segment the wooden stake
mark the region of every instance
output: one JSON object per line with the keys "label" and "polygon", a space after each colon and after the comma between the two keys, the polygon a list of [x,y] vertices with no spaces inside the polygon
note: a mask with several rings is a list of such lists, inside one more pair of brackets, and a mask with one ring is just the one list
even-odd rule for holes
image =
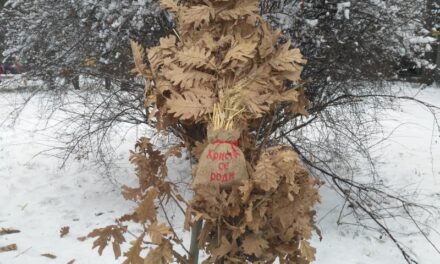
{"label": "wooden stake", "polygon": [[198,221],[194,223],[191,229],[191,235],[190,254],[190,259],[192,262],[192,264],[198,264],[199,253],[198,242],[198,238],[202,228],[203,222],[202,220],[198,220]]}

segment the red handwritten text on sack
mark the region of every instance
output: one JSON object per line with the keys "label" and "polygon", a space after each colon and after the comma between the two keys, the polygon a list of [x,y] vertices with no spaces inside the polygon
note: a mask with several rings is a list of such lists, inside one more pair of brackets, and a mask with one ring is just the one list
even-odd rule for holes
{"label": "red handwritten text on sack", "polygon": [[207,158],[213,160],[226,160],[235,159],[239,157],[240,155],[240,153],[234,149],[233,150],[232,152],[216,152],[213,150],[208,150]]}
{"label": "red handwritten text on sack", "polygon": [[228,170],[229,168],[229,162],[219,162],[218,167],[219,170]]}
{"label": "red handwritten text on sack", "polygon": [[225,173],[224,174],[220,173],[211,172],[210,176],[210,180],[211,182],[215,181],[220,182],[226,182],[231,181],[235,179],[235,172],[231,172]]}
{"label": "red handwritten text on sack", "polygon": [[[220,151],[218,152],[214,149],[208,149],[208,152],[206,156],[207,159],[213,161],[212,167],[211,167],[213,171],[210,172],[210,182],[227,182],[235,180],[235,178],[237,173],[234,168],[234,160],[240,158],[241,152],[237,148],[237,144],[233,142],[225,142],[221,141],[217,142],[216,140],[215,144],[230,144],[231,149],[227,151]],[[231,165],[231,161],[232,163],[232,168]]]}

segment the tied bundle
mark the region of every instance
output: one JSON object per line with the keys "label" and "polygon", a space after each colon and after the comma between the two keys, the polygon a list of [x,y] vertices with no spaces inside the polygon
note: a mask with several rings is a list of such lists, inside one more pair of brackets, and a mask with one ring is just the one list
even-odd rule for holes
{"label": "tied bundle", "polygon": [[[139,223],[141,232],[125,254],[127,263],[197,263],[197,249],[203,249],[207,256],[203,263],[298,263],[307,264],[314,260],[314,249],[309,243],[314,224],[313,206],[319,199],[315,181],[303,167],[294,151],[283,146],[276,146],[276,122],[281,125],[307,114],[308,101],[304,92],[301,72],[306,61],[297,47],[292,49],[290,41],[285,42],[280,30],[273,30],[270,24],[260,16],[260,0],[190,0],[184,1],[160,0],[161,6],[173,13],[176,20],[176,29],[172,35],[160,38],[159,45],[145,50],[138,42],[132,41],[135,66],[134,72],[145,78],[144,104],[150,124],[159,131],[171,132],[183,141],[162,153],[146,138],[140,139],[131,157],[139,182],[139,188],[124,187],[124,197],[138,204],[135,211],[118,219],[117,224],[96,230],[89,236],[98,237],[94,243],[101,252],[111,239],[116,257],[122,255],[119,245],[128,231],[125,222]],[[194,161],[192,185],[195,194],[191,201],[186,201],[181,193],[180,183],[168,176],[167,161],[172,157],[180,158],[185,150],[189,150]],[[185,229],[192,229],[191,247],[185,257],[174,248],[184,245],[171,222],[159,223],[158,209],[166,213],[167,202],[176,202],[178,206],[186,204]]]}
{"label": "tied bundle", "polygon": [[244,180],[248,179],[248,173],[246,167],[246,161],[243,153],[238,146],[239,130],[235,129],[230,131],[222,130],[208,129],[208,137],[209,143],[202,153],[193,183],[195,189],[198,185],[217,184],[221,187],[230,187],[234,185],[239,185]]}
{"label": "tied bundle", "polygon": [[237,124],[240,116],[243,110],[241,106],[240,87],[234,86],[227,94],[220,92],[219,96],[220,98],[219,103],[215,104],[210,124],[208,128],[207,136],[209,144],[204,150],[201,155],[192,186],[196,188],[201,185],[218,185],[222,188],[228,188],[232,186],[240,185],[242,181],[249,179],[249,175],[247,170],[246,161],[243,153],[239,147],[239,138],[242,131]]}

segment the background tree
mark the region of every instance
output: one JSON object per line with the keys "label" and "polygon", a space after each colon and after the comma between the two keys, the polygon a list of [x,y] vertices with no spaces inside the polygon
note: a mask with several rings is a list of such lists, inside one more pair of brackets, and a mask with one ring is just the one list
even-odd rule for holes
{"label": "background tree", "polygon": [[[61,121],[60,125],[69,128],[59,136],[66,144],[65,152],[59,154],[65,159],[72,153],[91,152],[104,159],[112,152],[108,137],[115,128],[115,124],[125,123],[130,125],[143,124],[147,117],[143,107],[143,85],[134,81],[131,73],[132,63],[129,42],[130,36],[137,38],[150,45],[156,44],[158,37],[168,31],[168,20],[153,1],[62,1],[33,0],[31,1],[9,1],[2,12],[2,28],[6,31],[5,38],[7,50],[3,54],[20,58],[28,70],[27,75],[32,78],[45,80],[46,85],[32,88],[25,102],[36,94],[44,91],[46,99],[56,103],[56,107],[52,111],[69,111],[69,118]],[[86,92],[77,94],[76,100],[65,101],[65,95],[69,91],[70,83]],[[22,110],[18,109],[12,115],[16,117]],[[77,129],[76,125],[87,129]],[[51,88],[49,92],[45,91],[47,87]]]}
{"label": "background tree", "polygon": [[[1,27],[0,30],[0,59],[4,56],[2,56],[4,45],[5,47],[4,42],[5,28],[3,27]],[[1,12],[3,8],[6,3],[7,0],[0,0],[0,21],[1,19],[2,14]]]}
{"label": "background tree", "polygon": [[150,45],[154,44],[152,35],[160,35],[162,22],[156,5],[149,1],[76,1],[48,1],[35,0],[31,1],[9,1],[5,13],[4,27],[8,29],[6,36],[8,49],[5,55],[13,55],[25,61],[33,76],[54,82],[57,77],[68,78],[75,76],[94,77],[102,79],[106,79],[119,85],[124,82],[127,86],[130,77],[131,62],[127,58],[130,53],[129,46],[129,39],[130,33],[142,35],[144,39],[150,41]]}
{"label": "background tree", "polygon": [[431,31],[432,36],[437,39],[436,43],[433,43],[429,53],[428,54],[427,59],[434,61],[437,66],[437,71],[433,72],[437,82],[440,82],[440,69],[439,71],[440,65],[440,1],[436,0],[427,0],[427,3],[425,19],[427,29]]}
{"label": "background tree", "polygon": [[[299,0],[278,0],[274,1],[262,1],[261,8],[265,17],[283,28],[292,38],[295,46],[299,46],[308,57],[310,62],[305,72],[304,77],[313,79],[313,87],[324,87],[330,83],[333,88],[342,82],[353,81],[372,81],[395,79],[401,70],[402,57],[421,66],[427,66],[429,62],[422,60],[425,47],[410,42],[417,35],[429,35],[431,28],[422,19],[431,1],[421,0],[410,2],[398,0],[386,1]],[[128,52],[128,38],[133,37],[148,47],[156,44],[155,39],[168,33],[171,29],[172,22],[157,6],[156,1],[147,0],[139,1],[128,0],[115,2],[110,0],[100,1],[34,1],[9,1],[5,12],[6,18],[5,23],[8,54],[13,54],[29,61],[33,75],[53,78],[80,75],[98,77],[119,84],[124,83],[128,85],[130,61],[126,59]],[[431,21],[432,15],[428,15],[427,21]]]}

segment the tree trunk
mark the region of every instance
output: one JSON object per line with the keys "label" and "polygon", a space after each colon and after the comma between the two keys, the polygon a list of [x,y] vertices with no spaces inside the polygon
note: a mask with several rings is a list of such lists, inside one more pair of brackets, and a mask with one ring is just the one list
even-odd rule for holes
{"label": "tree trunk", "polygon": [[198,221],[194,223],[191,229],[191,235],[190,254],[191,264],[198,264],[199,253],[198,244],[198,237],[200,234],[202,227],[202,220],[198,220]]}
{"label": "tree trunk", "polygon": [[432,12],[434,8],[434,5],[433,0],[428,0],[426,1],[425,20],[425,24],[428,30],[431,30],[433,25],[434,20],[433,22]]}
{"label": "tree trunk", "polygon": [[50,90],[54,90],[56,88],[55,83],[55,82],[54,78],[50,77],[47,81],[49,91]]}
{"label": "tree trunk", "polygon": [[129,83],[125,81],[121,81],[121,85],[120,86],[122,91],[128,91],[130,86],[130,85]]}
{"label": "tree trunk", "polygon": [[[425,22],[425,26],[430,32],[432,29],[435,21],[434,20],[433,14],[434,10],[434,4],[433,0],[426,0],[426,6],[424,22]],[[429,52],[426,53],[426,59],[434,63],[435,63],[436,46],[433,46],[433,49]]]}
{"label": "tree trunk", "polygon": [[105,78],[105,88],[106,90],[110,90],[111,88],[111,80],[109,78]]}
{"label": "tree trunk", "polygon": [[440,43],[437,44],[436,53],[436,58],[435,62],[438,67],[440,67]]}
{"label": "tree trunk", "polygon": [[0,0],[0,12],[2,10],[7,1],[8,0]]}
{"label": "tree trunk", "polygon": [[72,84],[75,90],[80,90],[79,78],[78,74],[76,77],[75,75],[72,79],[71,78]]}

